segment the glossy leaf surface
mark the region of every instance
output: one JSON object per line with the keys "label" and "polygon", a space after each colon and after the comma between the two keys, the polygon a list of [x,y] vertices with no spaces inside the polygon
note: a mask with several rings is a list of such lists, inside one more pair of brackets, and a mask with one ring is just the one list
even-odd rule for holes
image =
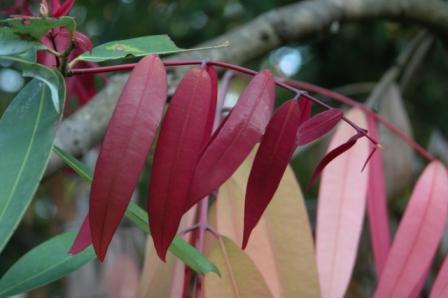
{"label": "glossy leaf surface", "polygon": [[[318,201],[316,243],[316,254],[322,293],[322,297],[344,297],[351,277],[357,253],[358,244],[361,233],[365,210],[368,184],[368,171],[360,172],[369,154],[369,142],[364,138],[358,141],[353,147],[333,160],[323,171],[320,185]],[[349,139],[353,133],[353,128],[341,122],[327,149],[331,152]],[[352,110],[345,116],[361,127],[367,126],[364,114],[359,110]]]}
{"label": "glossy leaf surface", "polygon": [[205,149],[195,170],[189,202],[185,205],[185,210],[187,210],[202,198],[214,191],[223,183],[227,180],[244,160],[256,143],[260,141],[271,116],[275,94],[274,93],[274,79],[269,71],[264,70],[255,76],[239,97],[238,103],[236,105],[214,134],[210,142]]}
{"label": "glossy leaf surface", "polygon": [[212,84],[210,76],[206,68],[199,67],[189,70],[179,84],[171,101],[167,112],[163,121],[157,146],[154,156],[148,199],[148,211],[151,215],[150,228],[156,249],[161,259],[165,259],[167,249],[176,233],[187,202],[192,177],[207,134],[208,116],[212,102]]}
{"label": "glossy leaf surface", "polygon": [[33,63],[27,60],[21,58],[8,56],[3,56],[5,57],[0,57],[0,64],[5,63],[12,67],[17,69],[21,72],[24,77],[31,77],[37,79],[41,81],[47,85],[49,89],[51,94],[50,98],[56,111],[57,112],[61,111],[61,108],[65,99],[65,94],[66,92],[65,87],[64,80],[60,73],[56,71],[37,63]]}
{"label": "glossy leaf surface", "polygon": [[154,136],[161,120],[163,109],[167,94],[166,72],[162,61],[156,56],[148,56],[141,60],[133,70],[123,89],[111,119],[103,141],[95,169],[90,196],[90,203],[89,218],[93,244],[99,259],[103,260],[112,237],[122,218],[136,185]]}
{"label": "glossy leaf surface", "polygon": [[242,247],[245,248],[252,230],[255,226],[274,195],[295,149],[295,139],[298,127],[302,124],[305,119],[307,110],[309,112],[310,102],[302,98],[299,103],[296,99],[291,99],[280,106],[273,116],[268,125],[257,152],[248,180],[247,189],[245,198],[244,225],[244,230]]}
{"label": "glossy leaf surface", "polygon": [[38,49],[44,48],[46,47],[42,45],[37,41],[27,41],[22,39],[18,36],[12,33],[13,32],[8,32],[0,31],[0,39],[2,46],[0,49],[0,56],[7,55],[18,55]]}
{"label": "glossy leaf surface", "polygon": [[3,297],[14,295],[39,287],[54,281],[74,271],[95,258],[94,250],[90,248],[75,256],[70,256],[67,252],[75,236],[75,232],[68,232],[57,236],[37,246],[23,256],[4,274],[0,281],[0,296]]}
{"label": "glossy leaf surface", "polygon": [[42,177],[50,155],[55,133],[55,125],[59,118],[59,114],[54,109],[51,102],[49,89],[43,83],[33,79],[17,95],[4,113],[0,121],[0,231],[0,251],[2,250],[17,227],[34,195]]}
{"label": "glossy leaf surface", "polygon": [[416,184],[413,191],[407,207],[399,226],[378,284],[374,297],[405,297],[409,296],[425,275],[437,249],[445,226],[447,213],[448,199],[448,176],[445,168],[439,161],[434,161],[429,164],[421,175]]}

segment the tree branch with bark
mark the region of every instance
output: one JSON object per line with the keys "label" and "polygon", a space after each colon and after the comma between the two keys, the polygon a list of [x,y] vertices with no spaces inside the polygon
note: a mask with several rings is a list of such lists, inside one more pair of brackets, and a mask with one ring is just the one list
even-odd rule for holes
{"label": "tree branch with bark", "polygon": [[[402,23],[412,23],[426,28],[444,41],[448,36],[448,3],[438,0],[410,0],[406,1],[400,0],[318,0],[316,1],[303,1],[264,13],[248,23],[200,45],[204,46],[220,44],[226,41],[230,42],[230,47],[181,54],[170,57],[170,59],[209,59],[238,64],[243,64],[289,42],[296,42],[320,34],[326,34],[331,33],[331,27],[335,24],[339,25],[347,23],[382,20],[390,20]],[[118,74],[111,77],[107,86],[96,95],[93,100],[63,121],[58,128],[55,144],[73,155],[81,155],[100,142],[108,123],[121,90],[127,79],[128,74]],[[46,175],[51,174],[62,166],[61,161],[53,155],[48,166]],[[170,73],[170,86],[176,85],[180,71]]]}

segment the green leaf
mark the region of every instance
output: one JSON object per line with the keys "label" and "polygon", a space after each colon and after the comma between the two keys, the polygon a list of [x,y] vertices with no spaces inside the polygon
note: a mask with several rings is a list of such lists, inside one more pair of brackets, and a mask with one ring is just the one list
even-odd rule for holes
{"label": "green leaf", "polygon": [[71,64],[74,65],[76,60],[95,62],[99,62],[120,59],[142,57],[151,54],[157,54],[161,55],[166,54],[170,54],[188,51],[207,49],[225,46],[227,46],[227,43],[225,44],[212,47],[208,47],[191,49],[184,49],[177,47],[173,41],[166,35],[154,35],[150,36],[147,36],[123,40],[114,41],[103,44],[93,48],[91,52],[86,52],[76,58]]}
{"label": "green leaf", "polygon": [[7,65],[11,67],[15,68],[21,71],[23,76],[28,77],[32,77],[37,79],[45,83],[49,87],[51,94],[51,99],[53,103],[54,108],[58,113],[62,107],[61,103],[63,103],[65,96],[65,87],[64,80],[61,74],[57,71],[49,68],[37,63],[34,63],[18,57],[8,56],[0,57],[0,64]]}
{"label": "green leaf", "polygon": [[11,32],[5,31],[0,30],[0,40],[1,44],[0,51],[0,56],[7,55],[14,55],[28,51],[32,49],[37,48],[35,49],[45,48],[45,46],[36,41],[31,41],[23,40],[18,36]]}
{"label": "green leaf", "polygon": [[74,256],[68,254],[69,249],[76,236],[76,232],[68,232],[63,234],[58,235],[34,248],[17,261],[4,275],[0,281],[0,297],[15,295],[49,283],[58,279],[74,271],[95,258],[95,253],[91,247]]}
{"label": "green leaf", "polygon": [[55,145],[54,147],[53,145],[53,152],[57,154],[63,161],[63,162],[71,168],[82,178],[89,183],[91,183],[93,175],[91,171],[87,166],[71,155],[66,152],[62,149]]}
{"label": "green leaf", "polygon": [[50,29],[58,27],[66,27],[70,32],[74,32],[76,28],[76,24],[73,18],[65,16],[60,18],[43,18],[37,17],[17,18],[13,18],[2,20],[0,20],[0,41],[2,45],[0,48],[0,55],[12,55],[26,51],[32,48],[46,48],[40,42],[40,40]]}
{"label": "green leaf", "polygon": [[8,107],[0,121],[0,253],[13,233],[30,203],[42,177],[49,158],[55,134],[55,124],[58,120],[60,115],[55,111],[49,99],[50,93],[46,85],[37,80],[32,80],[19,93]]}
{"label": "green leaf", "polygon": [[[203,274],[209,272],[214,272],[220,275],[218,268],[204,256],[195,248],[193,247],[184,240],[178,236],[176,236],[168,249],[170,252],[181,260],[192,269],[198,273]],[[143,209],[133,202],[131,202],[128,207],[126,211],[126,217],[130,220],[145,232],[149,234],[148,221],[148,215]]]}
{"label": "green leaf", "polygon": [[[218,268],[204,256],[200,252],[178,236],[176,236],[173,241],[168,250],[196,272],[201,274],[209,272],[214,272],[220,275]],[[54,146],[53,151],[70,167],[80,176],[90,183],[91,183],[93,175],[90,169],[85,165],[75,158],[56,146]],[[148,221],[148,215],[143,209],[133,202],[130,202],[126,211],[126,217],[144,232],[149,234]]]}
{"label": "green leaf", "polygon": [[18,58],[32,63],[36,63],[37,59],[37,52],[35,48],[33,48],[23,52],[22,52],[18,54],[14,55],[14,56]]}

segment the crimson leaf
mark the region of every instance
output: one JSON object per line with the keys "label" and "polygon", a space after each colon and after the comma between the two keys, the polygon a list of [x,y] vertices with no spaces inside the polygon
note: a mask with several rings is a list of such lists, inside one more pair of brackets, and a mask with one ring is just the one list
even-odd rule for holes
{"label": "crimson leaf", "polygon": [[155,247],[158,254],[163,261],[166,257],[166,252],[177,231],[188,197],[192,177],[199,158],[200,153],[204,145],[204,138],[208,129],[208,115],[212,101],[212,80],[205,67],[197,67],[187,72],[177,88],[162,124],[161,130],[153,162],[148,201],[148,210],[151,220],[149,224]]}
{"label": "crimson leaf", "polygon": [[346,142],[337,147],[326,154],[316,167],[312,174],[312,176],[307,185],[306,189],[309,189],[325,167],[334,159],[348,150],[354,145],[359,138],[363,137],[363,135],[359,133],[358,133],[353,136]]}
{"label": "crimson leaf", "polygon": [[281,179],[287,167],[295,148],[295,137],[299,126],[305,120],[310,109],[310,102],[305,99],[299,101],[292,99],[281,105],[272,118],[268,125],[258,150],[249,176],[245,200],[244,219],[243,248],[246,247],[251,232],[258,222],[264,211],[267,207],[278,187]]}
{"label": "crimson leaf", "polygon": [[338,109],[330,109],[314,116],[303,123],[299,128],[297,135],[297,145],[304,145],[314,141],[321,137],[327,133],[335,127],[335,126],[343,116],[343,112]]}
{"label": "crimson leaf", "polygon": [[195,171],[189,200],[185,207],[185,212],[201,199],[215,190],[226,181],[244,160],[256,143],[260,141],[262,135],[271,116],[275,95],[274,90],[274,82],[272,74],[269,71],[265,70],[255,76],[240,96],[238,102],[231,112],[214,134],[211,140],[205,149],[200,159]]}
{"label": "crimson leaf", "polygon": [[83,222],[77,235],[69,251],[70,255],[75,255],[81,252],[86,249],[86,248],[92,244],[92,240],[91,236],[89,219],[89,215],[87,214],[83,221]]}
{"label": "crimson leaf", "polygon": [[144,165],[145,160],[160,121],[167,94],[167,87],[166,72],[162,61],[154,54],[141,60],[134,68],[121,94],[103,141],[97,162],[93,179],[90,197],[90,207],[89,218],[91,227],[92,241],[97,255],[100,260],[104,259],[109,244],[115,231],[123,216],[138,180],[140,172]]}

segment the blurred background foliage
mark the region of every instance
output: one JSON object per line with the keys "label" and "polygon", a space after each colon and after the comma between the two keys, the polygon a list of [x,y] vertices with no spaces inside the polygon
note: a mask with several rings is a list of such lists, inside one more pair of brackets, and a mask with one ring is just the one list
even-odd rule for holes
{"label": "blurred background foliage", "polygon": [[[212,1],[200,0],[163,1],[119,0],[77,0],[71,14],[79,22],[79,30],[90,36],[96,45],[109,41],[154,34],[168,34],[180,47],[191,47],[235,28],[251,20],[262,13],[293,2],[286,0],[281,1],[267,0],[252,1],[246,0],[216,0]],[[373,86],[393,63],[398,55],[420,29],[415,26],[404,26],[386,22],[379,21],[359,24],[332,24],[331,33],[314,36],[304,41],[299,41],[285,45],[245,65],[254,69],[269,68],[278,76],[306,81],[329,88],[337,88],[358,83]],[[64,175],[46,179],[26,217],[15,234],[2,256],[0,264],[0,276],[20,256],[37,244],[52,235],[61,231],[65,221],[73,220],[74,198],[74,190],[78,181]],[[406,95],[405,104],[417,142],[426,147],[433,129],[438,128],[445,137],[448,133],[448,123],[446,119],[448,86],[446,79],[448,64],[446,57],[446,45],[436,42],[415,83]],[[4,68],[0,72],[0,114],[23,83],[14,71]],[[306,184],[312,170],[323,150],[307,150],[294,160],[293,164],[302,186]],[[353,97],[363,101],[368,96],[369,88],[353,91]],[[310,210],[317,192],[315,188],[305,196],[310,200]],[[233,82],[234,91],[242,89],[244,80]],[[62,193],[55,194],[55,185],[64,185]],[[6,7],[15,1],[2,0],[0,6]],[[289,95],[284,92],[279,92],[279,103]],[[139,188],[144,195],[147,188],[143,183]],[[407,198],[408,190],[401,194]],[[35,2],[33,8],[35,12],[38,6]],[[333,102],[327,102],[334,106],[339,106]],[[145,170],[145,176],[149,175],[149,170]]]}

